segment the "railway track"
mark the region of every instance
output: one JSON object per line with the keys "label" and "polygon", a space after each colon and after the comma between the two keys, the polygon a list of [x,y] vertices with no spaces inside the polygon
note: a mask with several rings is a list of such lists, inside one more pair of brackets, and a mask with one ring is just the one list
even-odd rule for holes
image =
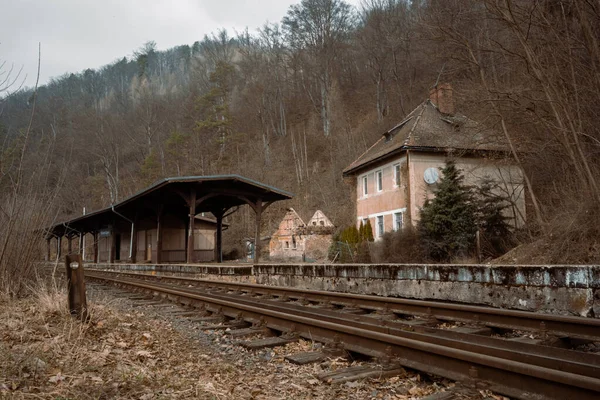
{"label": "railway track", "polygon": [[[302,290],[298,289],[141,274],[87,270],[87,278],[168,298],[173,301],[194,307],[207,314],[203,319],[213,321],[230,321],[224,326],[230,326],[232,335],[270,331],[280,332],[282,336],[263,340],[259,343],[272,345],[283,344],[300,337],[321,342],[334,351],[345,350],[377,358],[390,374],[401,365],[520,399],[550,398],[563,399],[570,398],[585,399],[598,398],[600,391],[600,355],[539,344],[545,342],[568,344],[584,341],[600,341],[600,320],[531,313],[482,307],[402,299]],[[497,331],[515,330],[535,332],[524,339],[522,334],[510,339],[498,336]]]}

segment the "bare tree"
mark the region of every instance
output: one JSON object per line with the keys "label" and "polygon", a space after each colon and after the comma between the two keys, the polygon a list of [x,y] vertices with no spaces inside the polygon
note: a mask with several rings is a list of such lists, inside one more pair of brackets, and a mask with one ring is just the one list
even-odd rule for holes
{"label": "bare tree", "polygon": [[331,92],[334,80],[335,63],[355,24],[355,14],[353,8],[342,0],[303,0],[300,4],[291,6],[287,14],[283,19],[283,25],[288,45],[299,54],[304,55],[306,71],[311,73],[316,82],[316,87],[310,87],[310,82],[303,85],[313,104],[320,112],[324,136],[329,136],[331,128]]}

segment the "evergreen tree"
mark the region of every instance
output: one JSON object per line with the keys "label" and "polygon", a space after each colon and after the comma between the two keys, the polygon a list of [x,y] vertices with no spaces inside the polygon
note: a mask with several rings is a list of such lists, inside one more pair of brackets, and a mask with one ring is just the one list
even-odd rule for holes
{"label": "evergreen tree", "polygon": [[420,220],[418,224],[418,229],[424,249],[432,259],[448,261],[457,256],[465,256],[472,252],[474,247],[477,228],[476,218],[477,212],[472,189],[464,184],[464,177],[453,161],[449,159],[442,171],[442,177],[437,187],[434,191],[435,197],[431,200],[427,200],[420,212]]}
{"label": "evergreen tree", "polygon": [[360,242],[360,237],[359,232],[355,224],[352,224],[348,229],[348,233],[347,240],[348,244],[354,249],[356,249],[356,247]]}
{"label": "evergreen tree", "polygon": [[365,235],[365,231],[363,222],[361,220],[359,228],[359,234],[360,242],[361,242],[366,240]]}
{"label": "evergreen tree", "polygon": [[477,189],[478,222],[480,233],[482,252],[484,257],[496,257],[506,252],[513,244],[513,237],[511,228],[507,221],[509,217],[505,216],[503,212],[509,205],[509,200],[493,191],[499,186],[486,178]]}
{"label": "evergreen tree", "polygon": [[368,218],[364,228],[364,234],[365,240],[370,241],[368,242],[373,242],[374,240],[373,230],[369,219]]}

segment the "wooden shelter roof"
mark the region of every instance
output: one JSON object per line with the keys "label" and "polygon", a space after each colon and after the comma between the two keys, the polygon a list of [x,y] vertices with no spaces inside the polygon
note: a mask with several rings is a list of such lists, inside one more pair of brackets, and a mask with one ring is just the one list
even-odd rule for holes
{"label": "wooden shelter roof", "polygon": [[48,236],[60,236],[95,231],[108,224],[115,219],[127,221],[145,213],[155,213],[159,206],[174,213],[187,216],[189,212],[188,204],[191,192],[195,191],[196,207],[196,213],[220,211],[245,204],[255,203],[259,200],[270,203],[275,201],[291,199],[294,194],[239,175],[213,175],[211,176],[189,176],[165,178],[113,205],[54,225],[47,229]]}

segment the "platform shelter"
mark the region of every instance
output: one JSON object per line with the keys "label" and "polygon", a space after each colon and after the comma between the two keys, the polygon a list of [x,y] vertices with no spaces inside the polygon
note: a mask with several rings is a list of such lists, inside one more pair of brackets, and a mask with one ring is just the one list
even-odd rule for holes
{"label": "platform shelter", "polygon": [[[90,235],[93,239],[93,261],[105,260],[111,263],[126,261],[131,263],[148,262],[159,263],[180,262],[194,263],[214,260],[222,263],[222,243],[223,219],[246,203],[255,213],[255,262],[259,262],[260,248],[260,226],[262,214],[268,206],[277,201],[291,199],[293,195],[286,191],[237,175],[216,175],[212,176],[191,176],[166,178],[111,206],[73,219],[56,224],[47,229],[48,260],[51,252],[52,240],[56,241],[56,255],[60,258],[63,238],[68,241],[67,252],[72,252],[72,240],[79,239],[78,249],[84,248],[84,238]],[[212,232],[214,232],[214,251],[210,245]],[[205,217],[210,212],[214,218]],[[213,257],[206,252],[213,252]]]}

